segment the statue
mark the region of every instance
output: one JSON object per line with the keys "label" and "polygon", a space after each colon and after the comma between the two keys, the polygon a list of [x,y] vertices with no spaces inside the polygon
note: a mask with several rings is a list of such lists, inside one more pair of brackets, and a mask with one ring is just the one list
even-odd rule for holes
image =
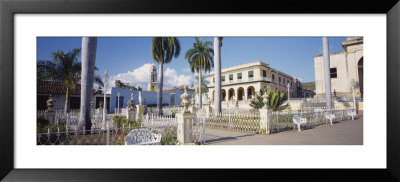
{"label": "statue", "polygon": [[268,107],[268,94],[266,93],[265,92],[263,96],[262,96],[264,104],[265,104],[263,108],[263,109],[267,109]]}
{"label": "statue", "polygon": [[134,107],[133,107],[135,102],[133,93],[131,93],[131,96],[129,101],[128,99],[127,105],[127,109],[130,110],[134,109]]}
{"label": "statue", "polygon": [[49,107],[45,110],[48,112],[53,112],[54,111],[53,108],[55,104],[54,103],[55,101],[53,99],[53,95],[51,94],[50,93],[49,100],[46,101],[47,107]]}
{"label": "statue", "polygon": [[183,110],[184,114],[186,112],[190,112],[188,111],[189,101],[190,96],[187,92],[187,90],[188,86],[186,84],[184,87],[184,92],[180,97],[182,100],[181,105],[183,106]]}
{"label": "statue", "polygon": [[139,105],[142,105],[142,100],[141,91],[138,92]]}

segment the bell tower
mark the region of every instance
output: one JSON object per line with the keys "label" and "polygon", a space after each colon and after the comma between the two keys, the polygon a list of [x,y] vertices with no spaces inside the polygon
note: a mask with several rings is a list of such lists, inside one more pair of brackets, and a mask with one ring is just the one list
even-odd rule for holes
{"label": "bell tower", "polygon": [[153,91],[153,92],[157,91],[157,71],[155,66],[153,64],[150,68],[149,72],[149,76],[148,83],[147,91]]}

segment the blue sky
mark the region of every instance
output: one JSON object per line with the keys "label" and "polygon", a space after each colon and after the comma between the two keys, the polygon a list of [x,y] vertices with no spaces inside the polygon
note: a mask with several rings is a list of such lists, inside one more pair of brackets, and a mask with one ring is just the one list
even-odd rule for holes
{"label": "blue sky", "polygon": [[[270,66],[291,75],[299,78],[304,82],[314,81],[314,75],[313,56],[322,54],[322,42],[321,37],[224,37],[221,52],[222,68],[243,64],[260,60],[264,62],[268,62]],[[151,37],[99,37],[98,40],[96,60],[96,65],[99,69],[96,74],[101,75],[106,69],[111,76],[111,84],[117,79],[128,82],[132,85],[139,85],[146,87],[148,76],[148,70],[151,64],[155,64],[158,70],[158,64],[154,62],[151,56]],[[171,63],[165,65],[164,70],[165,74],[164,78],[165,84],[164,88],[169,88],[184,84],[189,84],[194,80],[194,75],[188,71],[189,64],[184,58],[185,52],[193,46],[194,37],[179,37],[181,45],[181,53],[179,57],[173,59]],[[81,37],[37,37],[37,60],[51,60],[51,53],[58,49],[63,50],[64,52],[81,47]],[[330,52],[344,51],[340,42],[345,41],[346,37],[329,37]],[[205,39],[213,42],[213,37],[201,37]]]}

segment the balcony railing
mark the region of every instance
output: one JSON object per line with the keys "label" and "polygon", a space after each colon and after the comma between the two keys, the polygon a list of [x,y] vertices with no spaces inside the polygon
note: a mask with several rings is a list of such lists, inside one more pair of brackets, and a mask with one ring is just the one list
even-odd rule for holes
{"label": "balcony railing", "polygon": [[[230,80],[221,81],[221,84],[224,85],[238,83],[242,83],[256,81],[265,81],[270,82],[273,80],[270,78],[266,77],[262,77],[258,79],[254,79],[254,77],[249,78],[245,79],[244,79]],[[215,86],[215,83],[211,83],[209,84],[207,85],[211,87]]]}

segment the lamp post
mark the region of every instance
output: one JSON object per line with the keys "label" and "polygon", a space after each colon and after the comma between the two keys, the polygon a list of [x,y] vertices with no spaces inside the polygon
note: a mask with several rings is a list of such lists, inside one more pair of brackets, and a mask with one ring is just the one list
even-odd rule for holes
{"label": "lamp post", "polygon": [[105,128],[106,120],[106,107],[107,109],[106,105],[107,107],[106,101],[106,97],[107,83],[110,77],[111,76],[109,76],[107,71],[105,71],[103,76],[104,88],[104,95],[103,110],[103,123]]}
{"label": "lamp post", "polygon": [[119,115],[120,107],[119,109],[120,103],[119,104],[120,100],[120,95],[119,91],[117,95],[118,101],[117,109],[118,108],[117,112]]}

